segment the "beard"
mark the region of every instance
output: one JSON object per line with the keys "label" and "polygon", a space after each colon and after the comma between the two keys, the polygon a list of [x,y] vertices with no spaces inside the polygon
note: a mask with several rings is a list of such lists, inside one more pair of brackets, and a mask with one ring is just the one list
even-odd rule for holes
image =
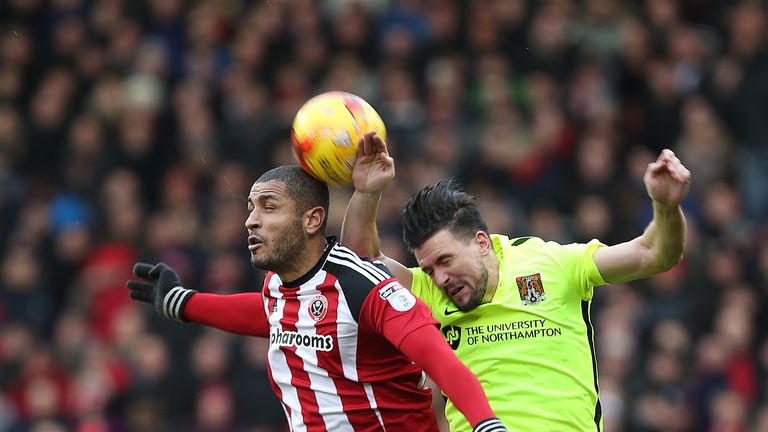
{"label": "beard", "polygon": [[292,267],[295,263],[296,258],[302,249],[304,244],[301,222],[300,218],[296,218],[295,222],[290,226],[283,230],[264,240],[262,245],[263,257],[259,257],[255,255],[251,254],[251,262],[253,266],[259,269],[280,273]]}
{"label": "beard", "polygon": [[480,305],[484,297],[487,290],[488,277],[488,268],[482,263],[480,263],[481,267],[481,277],[479,283],[472,288],[472,294],[468,301],[463,306],[455,303],[458,309],[465,312],[473,309]]}

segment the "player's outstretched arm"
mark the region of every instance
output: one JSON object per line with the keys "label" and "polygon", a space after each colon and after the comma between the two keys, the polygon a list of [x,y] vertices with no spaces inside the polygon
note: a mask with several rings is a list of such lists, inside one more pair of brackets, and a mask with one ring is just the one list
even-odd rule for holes
{"label": "player's outstretched arm", "polygon": [[686,231],[685,219],[680,206],[689,189],[691,173],[680,161],[671,150],[664,149],[656,161],[649,164],[644,177],[645,186],[653,205],[653,220],[645,230],[642,235],[630,241],[609,247],[598,248],[594,254],[594,261],[603,278],[610,283],[621,283],[650,276],[668,270],[678,263],[682,257]]}
{"label": "player's outstretched arm", "polygon": [[267,337],[269,333],[269,327],[264,310],[262,295],[258,293],[247,293],[228,295],[221,295],[202,293],[183,287],[177,274],[172,268],[162,262],[156,265],[144,263],[136,263],[132,273],[141,280],[128,280],[127,285],[132,299],[153,304],[159,314],[169,319],[194,322],[234,333],[254,336]]}
{"label": "player's outstretched arm", "polygon": [[385,141],[373,131],[363,135],[358,144],[358,153],[353,171],[353,182],[355,191],[348,205],[343,222],[340,240],[341,244],[351,249],[359,255],[381,260],[406,287],[410,287],[412,280],[412,274],[405,266],[383,254],[380,249],[376,221],[380,199],[384,190],[393,181],[395,174],[394,160],[389,156]]}
{"label": "player's outstretched arm", "polygon": [[406,336],[400,344],[400,351],[422,368],[437,384],[443,392],[462,413],[473,427],[473,431],[480,432],[501,432],[507,430],[499,419],[495,417],[479,381],[473,373],[460,361],[435,327],[431,326],[424,326],[415,330]]}

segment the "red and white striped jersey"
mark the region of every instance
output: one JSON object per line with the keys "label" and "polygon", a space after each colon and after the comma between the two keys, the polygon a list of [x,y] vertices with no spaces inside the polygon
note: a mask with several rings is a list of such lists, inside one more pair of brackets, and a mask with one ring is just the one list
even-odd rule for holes
{"label": "red and white striped jersey", "polygon": [[423,385],[423,372],[397,349],[405,335],[423,326],[437,325],[428,308],[397,281],[383,264],[362,259],[353,252],[331,240],[318,264],[304,276],[292,282],[281,281],[278,275],[270,272],[265,279],[263,291],[264,308],[270,325],[269,372],[273,388],[281,401],[292,431],[333,431],[437,431],[436,419],[431,408],[431,391]]}

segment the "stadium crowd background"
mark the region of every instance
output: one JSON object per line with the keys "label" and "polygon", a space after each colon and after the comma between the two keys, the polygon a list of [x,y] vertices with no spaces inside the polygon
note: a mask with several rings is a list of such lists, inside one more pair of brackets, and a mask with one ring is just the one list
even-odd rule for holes
{"label": "stadium crowd background", "polygon": [[[3,0],[0,12],[0,432],[116,431],[273,432],[284,430],[283,413],[269,387],[264,365],[266,342],[161,320],[145,305],[131,303],[125,284],[134,260],[165,261],[179,270],[187,287],[224,294],[259,289],[259,274],[249,268],[243,223],[246,216],[244,197],[252,181],[269,167],[291,162],[289,129],[293,114],[306,99],[325,90],[348,90],[369,100],[385,120],[399,175],[385,197],[379,219],[384,251],[412,263],[400,242],[399,212],[409,193],[437,178],[455,175],[479,200],[493,231],[570,242],[599,238],[608,244],[636,236],[650,219],[650,206],[641,181],[644,168],[663,147],[673,148],[693,173],[692,191],[685,204],[690,233],[684,262],[671,271],[641,283],[598,289],[593,309],[606,431],[768,431],[768,222],[768,14],[764,2],[712,0],[540,0],[391,0],[241,0]],[[349,190],[332,192],[331,233],[338,234]]]}

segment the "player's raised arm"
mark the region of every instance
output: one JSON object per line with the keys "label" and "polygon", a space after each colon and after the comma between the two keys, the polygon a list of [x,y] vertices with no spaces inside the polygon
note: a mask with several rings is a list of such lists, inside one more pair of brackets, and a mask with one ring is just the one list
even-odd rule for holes
{"label": "player's raised arm", "polygon": [[365,134],[358,144],[358,153],[355,165],[353,169],[353,182],[355,191],[348,205],[343,222],[340,240],[341,244],[353,250],[359,255],[381,260],[406,287],[410,287],[412,280],[412,274],[405,266],[383,254],[379,246],[379,240],[376,224],[376,218],[381,197],[384,190],[393,181],[395,174],[394,162],[388,153],[385,141],[373,131]]}
{"label": "player's raised arm", "polygon": [[269,325],[266,319],[261,293],[246,293],[227,295],[221,295],[202,293],[183,287],[176,272],[163,262],[156,265],[138,262],[134,267],[133,274],[141,280],[128,280],[127,285],[132,299],[152,304],[158,313],[168,319],[193,322],[213,327],[233,333],[262,337],[269,336]]}
{"label": "player's raised arm", "polygon": [[644,177],[645,186],[653,205],[653,220],[640,236],[630,241],[613,246],[598,248],[594,255],[595,264],[605,280],[610,283],[620,283],[650,276],[668,270],[679,262],[682,256],[686,232],[685,220],[680,204],[688,193],[691,175],[690,171],[684,166],[671,150],[664,149],[656,161],[649,164]]}

